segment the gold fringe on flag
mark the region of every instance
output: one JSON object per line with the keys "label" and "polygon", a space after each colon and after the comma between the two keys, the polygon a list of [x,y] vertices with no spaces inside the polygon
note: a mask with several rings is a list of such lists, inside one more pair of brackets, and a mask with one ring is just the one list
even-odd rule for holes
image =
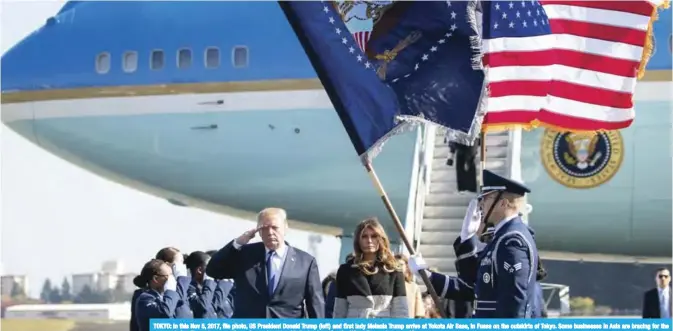
{"label": "gold fringe on flag", "polygon": [[536,119],[532,121],[527,123],[501,123],[489,125],[490,124],[484,124],[482,127],[482,133],[491,133],[496,132],[509,131],[517,129],[521,129],[524,131],[530,131],[538,128],[542,128],[552,130],[558,132],[575,132],[579,133],[584,132],[608,132],[613,130],[602,129],[594,130],[578,130],[570,129],[558,126],[549,123],[538,121],[540,120]]}
{"label": "gold fringe on flag", "polygon": [[647,34],[644,47],[637,75],[637,78],[640,79],[645,75],[646,66],[652,54],[654,48],[653,33],[653,26],[654,22],[658,19],[658,9],[665,9],[669,8],[670,4],[670,0],[664,0],[662,4],[658,6],[654,6],[653,10],[648,26]]}

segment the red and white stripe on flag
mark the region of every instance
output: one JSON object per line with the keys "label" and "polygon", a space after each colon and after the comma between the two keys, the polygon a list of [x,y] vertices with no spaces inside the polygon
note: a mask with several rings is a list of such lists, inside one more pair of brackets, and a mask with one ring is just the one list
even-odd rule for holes
{"label": "red and white stripe on flag", "polygon": [[484,130],[504,128],[519,125],[534,127],[540,125],[567,131],[581,131],[614,130],[629,127],[635,116],[633,98],[641,61],[645,64],[649,57],[650,29],[658,7],[669,5],[666,0],[610,1],[586,1],[546,0],[540,2],[547,15],[551,34],[519,38],[501,38],[484,41],[484,61],[490,92],[484,124]]}
{"label": "red and white stripe on flag", "polygon": [[353,36],[356,42],[363,52],[366,51],[366,45],[371,35],[371,31],[361,31],[359,32],[353,33]]}

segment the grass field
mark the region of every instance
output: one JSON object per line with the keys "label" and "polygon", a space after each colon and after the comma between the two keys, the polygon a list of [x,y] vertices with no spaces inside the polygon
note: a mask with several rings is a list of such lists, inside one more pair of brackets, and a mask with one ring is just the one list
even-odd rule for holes
{"label": "grass field", "polygon": [[128,331],[129,327],[128,321],[111,321],[107,320],[103,321],[80,321],[60,319],[2,319],[0,327],[1,331]]}
{"label": "grass field", "polygon": [[45,319],[37,319],[33,320],[21,319],[2,319],[0,323],[3,331],[69,331],[76,325],[75,321],[69,320]]}

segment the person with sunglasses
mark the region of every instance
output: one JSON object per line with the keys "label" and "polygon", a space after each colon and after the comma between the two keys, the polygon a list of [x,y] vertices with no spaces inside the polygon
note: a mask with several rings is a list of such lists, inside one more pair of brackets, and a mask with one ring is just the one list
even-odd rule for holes
{"label": "person with sunglasses", "polygon": [[[455,300],[474,300],[474,318],[532,318],[536,303],[536,277],[538,253],[532,231],[522,220],[520,214],[526,194],[532,192],[521,184],[484,169],[482,193],[470,203],[459,238],[454,242],[458,268],[461,272],[455,277],[429,272],[425,263],[420,254],[410,257],[409,266],[415,272],[425,272],[430,276],[433,287],[440,290],[441,296]],[[481,251],[478,238],[487,230],[487,223],[494,227],[492,238]]]}
{"label": "person with sunglasses", "polygon": [[164,261],[171,267],[172,273],[177,282],[177,286],[176,290],[180,298],[175,313],[175,318],[193,318],[193,314],[190,308],[187,291],[191,282],[191,278],[187,271],[185,263],[186,256],[178,249],[174,247],[164,247],[157,253],[155,258]]}
{"label": "person with sunglasses", "polygon": [[172,269],[166,262],[157,259],[153,259],[145,264],[140,274],[133,279],[134,284],[144,290],[138,296],[135,303],[135,316],[139,331],[150,331],[150,319],[159,318],[174,318],[179,299],[179,295],[176,291],[177,283],[173,275]]}
{"label": "person with sunglasses", "polygon": [[672,308],[673,306],[671,302],[671,276],[670,271],[666,268],[660,268],[656,270],[656,275],[655,279],[657,286],[644,294],[643,302],[642,317],[645,318],[671,318]]}

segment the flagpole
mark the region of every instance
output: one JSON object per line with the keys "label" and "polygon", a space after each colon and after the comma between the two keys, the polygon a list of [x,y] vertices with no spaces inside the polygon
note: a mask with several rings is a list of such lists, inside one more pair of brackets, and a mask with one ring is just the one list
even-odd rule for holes
{"label": "flagpole", "polygon": [[480,170],[477,177],[478,177],[478,187],[482,187],[483,185],[483,172],[486,168],[486,134],[483,130],[480,134]]}
{"label": "flagpole", "polygon": [[[411,255],[415,255],[416,252],[408,238],[399,217],[393,207],[391,202],[380,181],[371,163],[368,162],[364,165],[367,171],[383,202],[383,203],[394,222],[400,236]],[[428,275],[424,272],[419,272],[420,275],[442,318],[446,318],[445,312],[442,308],[440,299],[430,281]]]}

